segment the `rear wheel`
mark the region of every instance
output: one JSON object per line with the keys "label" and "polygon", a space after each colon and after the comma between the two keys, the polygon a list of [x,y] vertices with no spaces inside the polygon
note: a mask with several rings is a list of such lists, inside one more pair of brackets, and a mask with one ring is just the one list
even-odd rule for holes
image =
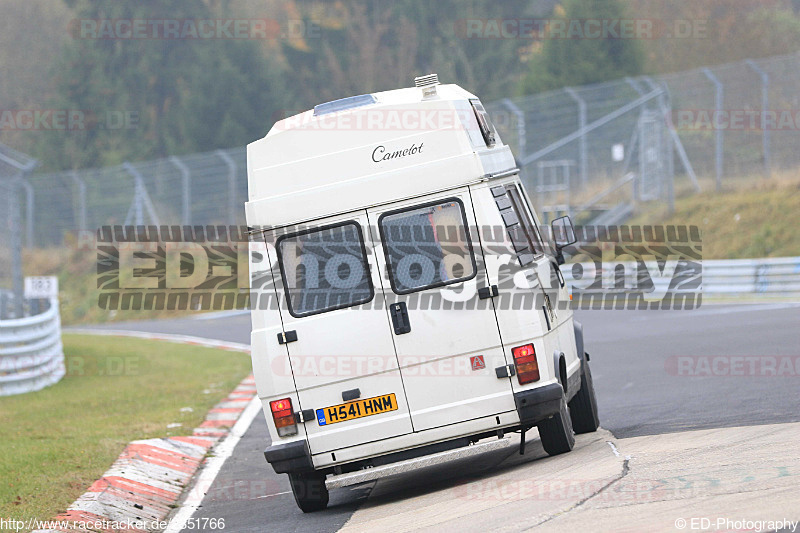
{"label": "rear wheel", "polygon": [[599,420],[597,404],[590,367],[587,360],[583,359],[582,365],[581,386],[578,392],[569,403],[569,408],[575,433],[580,434],[593,432],[597,430],[599,426]]}
{"label": "rear wheel", "polygon": [[537,425],[544,450],[551,456],[561,454],[572,450],[575,442],[571,418],[565,399],[561,398],[559,412],[554,415],[550,418],[542,421]]}
{"label": "rear wheel", "polygon": [[329,500],[329,494],[325,484],[325,475],[315,472],[308,473],[290,473],[289,478],[293,494],[298,507],[305,513],[313,512],[322,510],[327,507]]}

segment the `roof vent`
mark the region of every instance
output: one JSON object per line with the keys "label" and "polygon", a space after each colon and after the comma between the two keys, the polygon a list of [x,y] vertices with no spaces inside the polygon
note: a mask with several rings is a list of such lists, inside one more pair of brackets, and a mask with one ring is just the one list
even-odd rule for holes
{"label": "roof vent", "polygon": [[314,107],[313,116],[319,116],[351,109],[376,103],[377,99],[374,95],[370,94],[353,96],[320,104]]}
{"label": "roof vent", "polygon": [[422,95],[424,100],[434,98],[437,96],[436,86],[439,84],[438,76],[436,73],[418,77],[415,78],[415,86],[422,89]]}
{"label": "roof vent", "polygon": [[423,87],[431,85],[435,85],[439,84],[438,74],[429,74],[424,76],[416,77],[414,80],[416,87]]}

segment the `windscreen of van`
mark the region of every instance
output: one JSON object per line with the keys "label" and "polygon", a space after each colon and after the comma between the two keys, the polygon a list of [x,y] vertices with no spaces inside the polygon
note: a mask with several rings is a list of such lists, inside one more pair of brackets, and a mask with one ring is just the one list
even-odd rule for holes
{"label": "windscreen of van", "polygon": [[289,311],[295,318],[367,303],[373,298],[374,290],[370,277],[361,228],[355,221],[282,236],[275,242]]}
{"label": "windscreen of van", "polygon": [[395,293],[404,294],[473,279],[476,273],[476,266],[472,246],[469,238],[463,205],[458,199],[449,199],[438,203],[421,205],[402,210],[385,213],[379,218],[379,227],[386,254],[390,281]]}

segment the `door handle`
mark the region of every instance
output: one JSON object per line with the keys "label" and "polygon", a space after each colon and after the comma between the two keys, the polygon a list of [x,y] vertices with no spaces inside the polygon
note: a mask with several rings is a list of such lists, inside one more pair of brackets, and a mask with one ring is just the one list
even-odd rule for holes
{"label": "door handle", "polygon": [[485,299],[492,298],[498,296],[499,292],[497,285],[490,285],[492,286],[482,288],[478,290],[479,299]]}
{"label": "door handle", "polygon": [[390,312],[393,324],[395,334],[398,335],[409,333],[411,330],[407,309],[405,302],[400,302],[390,305]]}
{"label": "door handle", "polygon": [[290,331],[282,332],[277,334],[279,344],[287,344],[298,340],[297,334],[295,329]]}
{"label": "door handle", "polygon": [[354,389],[348,390],[342,392],[342,399],[345,403],[359,398],[361,394],[359,387]]}

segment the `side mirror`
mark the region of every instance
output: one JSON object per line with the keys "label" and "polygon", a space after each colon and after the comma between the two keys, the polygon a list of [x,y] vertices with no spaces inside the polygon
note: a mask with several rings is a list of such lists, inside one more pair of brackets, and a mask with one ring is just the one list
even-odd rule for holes
{"label": "side mirror", "polygon": [[552,234],[556,252],[556,258],[558,265],[562,265],[565,261],[563,255],[563,248],[576,243],[577,241],[573,225],[569,216],[563,216],[553,220],[551,224]]}

